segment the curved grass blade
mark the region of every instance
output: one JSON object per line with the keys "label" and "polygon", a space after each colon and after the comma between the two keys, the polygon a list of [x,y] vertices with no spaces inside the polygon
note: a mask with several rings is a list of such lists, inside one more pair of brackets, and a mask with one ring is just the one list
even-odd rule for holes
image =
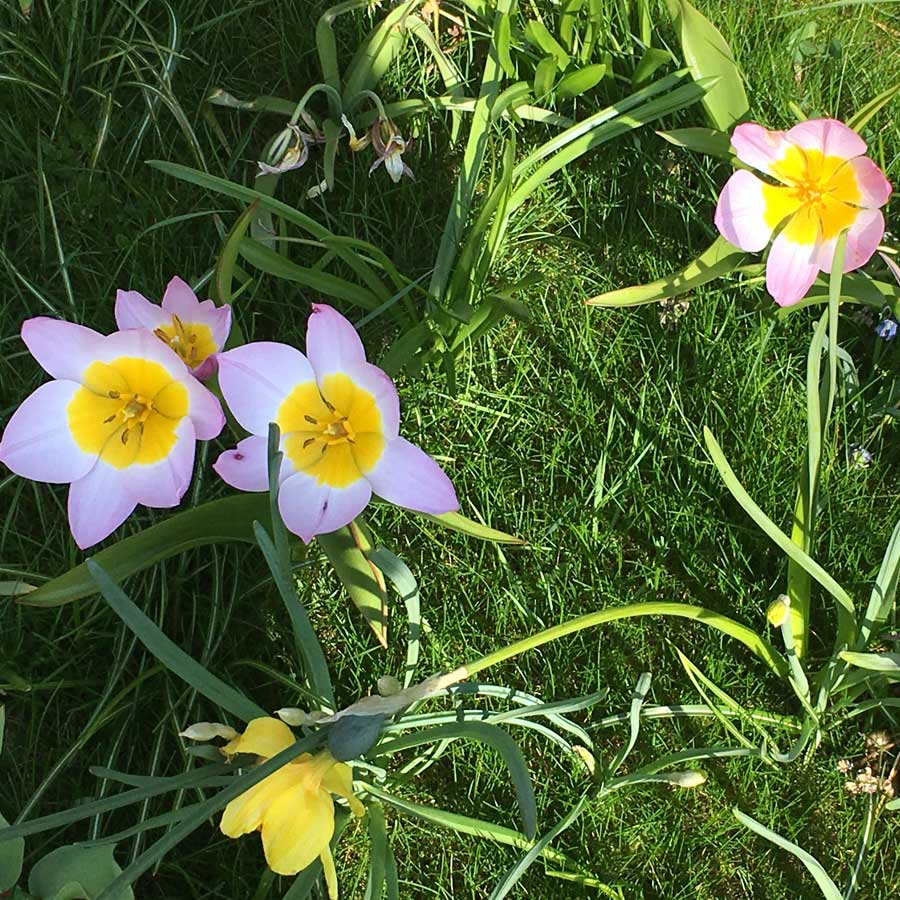
{"label": "curved grass blade", "polygon": [[408,628],[406,660],[403,683],[404,690],[411,685],[418,662],[420,653],[421,616],[419,589],[415,577],[402,560],[383,547],[379,547],[367,555],[372,563],[391,581],[406,606]]}
{"label": "curved grass blade", "polygon": [[[164,559],[193,548],[223,542],[255,543],[253,520],[268,522],[268,494],[244,493],[220,500],[213,501],[172,516],[95,554],[92,558],[114,581],[119,581]],[[43,607],[55,607],[97,594],[97,588],[85,564],[81,564],[34,590],[16,597],[16,601],[24,605]]]}
{"label": "curved grass blade", "polygon": [[813,856],[803,849],[734,807],[733,812],[736,819],[747,828],[779,847],[787,851],[797,858],[807,869],[813,877],[820,889],[825,900],[843,900],[842,894],[819,862]]}
{"label": "curved grass blade", "polygon": [[866,646],[875,629],[886,622],[895,604],[900,576],[900,521],[894,529],[886,550],[880,569],[873,587],[865,615],[861,623],[856,647],[859,651]]}
{"label": "curved grass blade", "polygon": [[852,642],[856,634],[854,603],[848,593],[817,562],[791,541],[760,508],[744,489],[731,468],[712,432],[705,426],[704,437],[708,451],[726,486],[747,513],[773,542],[790,558],[794,559],[801,566],[838,601],[838,642],[846,646]]}
{"label": "curved grass blade", "polygon": [[379,755],[398,752],[427,744],[448,740],[473,739],[488,744],[500,753],[509,772],[515,791],[523,824],[523,831],[527,838],[534,838],[537,824],[537,812],[532,782],[524,756],[518,745],[506,732],[496,726],[473,722],[464,722],[438,726],[395,738],[378,746],[374,752]]}
{"label": "curved grass blade", "polygon": [[176,645],[142,612],[134,604],[95,559],[89,559],[86,564],[91,577],[106,601],[123,622],[138,638],[153,656],[168,669],[212,702],[243,721],[248,722],[252,719],[266,716],[267,712],[250,700],[242,693],[217,678]]}

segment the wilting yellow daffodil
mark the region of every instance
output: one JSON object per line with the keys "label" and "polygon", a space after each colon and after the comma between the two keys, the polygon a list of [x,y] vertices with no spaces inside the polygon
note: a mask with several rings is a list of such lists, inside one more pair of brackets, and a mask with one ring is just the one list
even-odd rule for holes
{"label": "wilting yellow daffodil", "polygon": [[[319,857],[322,863],[330,899],[336,900],[338,894],[336,873],[329,843],[334,831],[334,806],[331,794],[346,798],[354,815],[362,816],[365,809],[353,793],[351,768],[344,763],[336,761],[327,750],[314,754],[302,754],[229,803],[224,812],[219,828],[226,836],[235,838],[254,831],[260,830],[267,864],[275,872],[282,875],[294,875],[304,870]],[[245,731],[221,749],[228,757],[242,752],[252,754],[265,761],[292,745],[295,739],[289,727],[277,719],[265,717],[252,720]]]}

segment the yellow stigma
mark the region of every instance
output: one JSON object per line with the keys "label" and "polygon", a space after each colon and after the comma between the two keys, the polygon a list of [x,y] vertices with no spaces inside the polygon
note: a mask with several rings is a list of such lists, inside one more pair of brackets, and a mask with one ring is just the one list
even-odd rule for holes
{"label": "yellow stigma", "polygon": [[154,334],[161,340],[169,345],[189,367],[195,368],[202,364],[210,355],[216,353],[218,349],[213,339],[211,329],[206,324],[194,322],[184,322],[177,314],[173,314],[171,323],[155,329]]}
{"label": "yellow stigma", "polygon": [[339,488],[345,487],[355,482],[376,465],[385,446],[380,412],[372,394],[357,385],[345,374],[332,374],[324,378],[321,391],[316,383],[311,381],[297,385],[280,406],[276,420],[285,438],[284,447],[286,455],[296,469],[316,478],[319,483]]}
{"label": "yellow stigma", "polygon": [[116,468],[124,468],[133,464],[151,465],[165,458],[176,442],[175,429],[188,411],[188,395],[185,387],[174,379],[162,365],[142,358],[121,357],[108,363],[94,362],[84,372],[83,385],[74,395],[67,408],[68,424],[75,443],[84,452],[97,455],[106,463]]}

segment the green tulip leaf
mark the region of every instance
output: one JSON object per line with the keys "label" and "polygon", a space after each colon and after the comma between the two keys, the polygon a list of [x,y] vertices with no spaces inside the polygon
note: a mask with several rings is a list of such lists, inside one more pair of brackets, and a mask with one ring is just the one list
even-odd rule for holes
{"label": "green tulip leaf", "polygon": [[[171,517],[94,554],[92,558],[117,582],[162,560],[189,549],[221,542],[255,543],[253,520],[270,523],[268,494],[243,493],[238,495],[210,502]],[[31,591],[17,596],[17,602],[30,606],[53,607],[72,602],[97,593],[97,589],[84,563]]]}
{"label": "green tulip leaf", "polygon": [[[0,894],[13,888],[19,880],[23,865],[25,842],[21,837],[0,843]],[[8,827],[9,823],[0,813],[0,829]],[[2,707],[0,707],[0,725],[2,725]],[[2,734],[0,734],[0,742],[2,742]]]}
{"label": "green tulip leaf", "polygon": [[667,6],[676,26],[685,61],[695,80],[713,77],[720,79],[706,93],[701,101],[713,126],[721,131],[730,131],[749,111],[749,103],[741,74],[736,64],[730,48],[718,29],[687,0],[667,0]]}
{"label": "green tulip leaf", "polygon": [[676,273],[646,284],[633,286],[604,293],[586,300],[588,306],[615,307],[628,307],[651,303],[678,296],[734,271],[747,258],[745,253],[720,237],[693,261]]}
{"label": "green tulip leaf", "polygon": [[[103,845],[89,848],[69,845],[57,849],[45,856],[32,868],[28,882],[28,891],[42,900],[93,900],[121,874],[123,869],[114,860],[114,845]],[[134,900],[134,893],[128,885],[116,893],[113,900]]]}

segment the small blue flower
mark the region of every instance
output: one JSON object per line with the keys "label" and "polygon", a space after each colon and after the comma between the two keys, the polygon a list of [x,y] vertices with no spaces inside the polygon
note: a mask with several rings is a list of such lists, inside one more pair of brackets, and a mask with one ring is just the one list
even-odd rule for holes
{"label": "small blue flower", "polygon": [[886,341],[890,341],[896,338],[898,330],[898,323],[892,319],[887,318],[882,320],[876,325],[875,330],[876,335]]}
{"label": "small blue flower", "polygon": [[869,450],[858,444],[852,444],[850,447],[850,461],[851,467],[863,469],[870,468],[874,461],[873,455]]}

